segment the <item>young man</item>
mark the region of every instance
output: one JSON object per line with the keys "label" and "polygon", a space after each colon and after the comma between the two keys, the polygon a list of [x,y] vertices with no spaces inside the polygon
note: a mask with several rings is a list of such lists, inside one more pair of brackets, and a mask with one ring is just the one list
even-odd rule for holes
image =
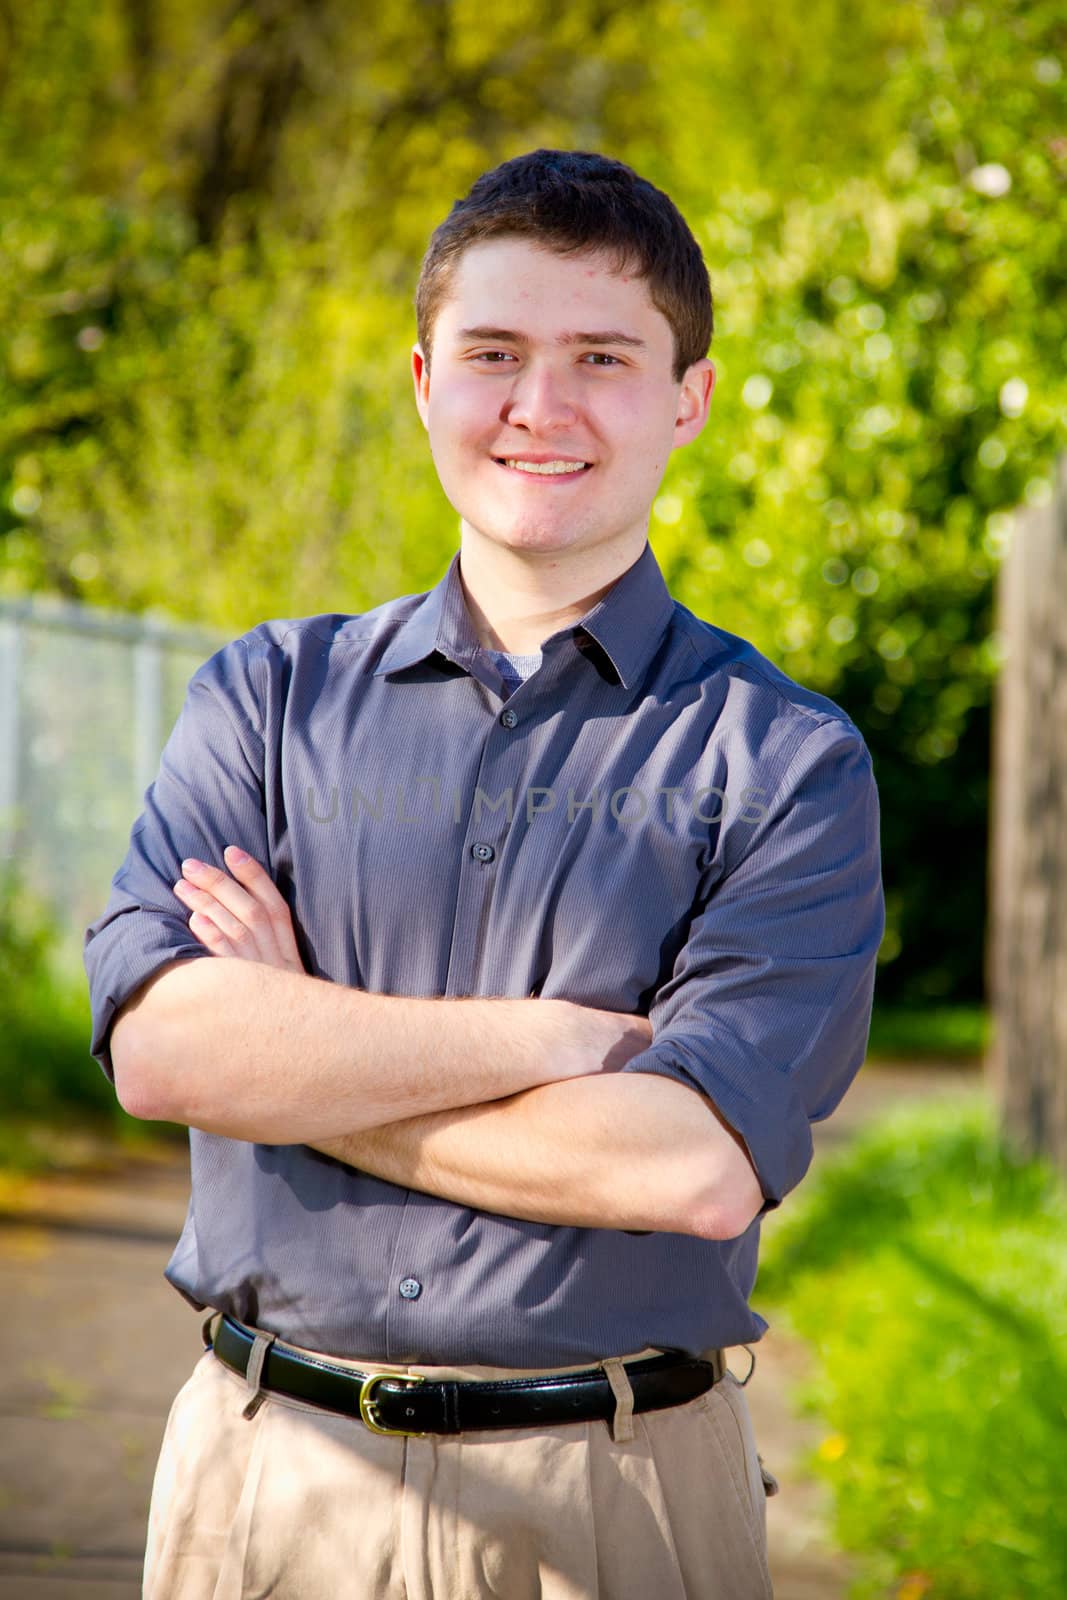
{"label": "young man", "polygon": [[197,672],[104,913],[86,934],[96,1054],[129,1112],[190,1125],[193,1200],[166,1276],[207,1317],[204,1354],[173,1404],[153,1487],[145,1587],[151,1597],[519,1596],[739,1600],[768,1595],[765,1492],[748,1406],[723,1350],[761,1337],[768,1324],[749,1308],[762,1216],[801,1181],[812,1157],[810,1122],[831,1114],[864,1058],[882,913],[876,792],[864,739],[839,706],[795,684],[745,641],[696,618],[669,596],[647,539],[650,510],[670,454],[704,427],[713,386],[711,290],[697,244],[671,201],[623,164],[590,153],[538,150],[484,174],[433,235],[418,284],[414,392],[444,491],[460,518],[461,547],[435,589],[364,613],[259,624]]}

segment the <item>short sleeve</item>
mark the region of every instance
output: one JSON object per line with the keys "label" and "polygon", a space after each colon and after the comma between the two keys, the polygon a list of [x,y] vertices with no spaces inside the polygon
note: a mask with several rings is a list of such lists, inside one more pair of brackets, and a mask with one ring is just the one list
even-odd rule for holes
{"label": "short sleeve", "polygon": [[106,908],[84,933],[84,962],[89,984],[92,1019],[91,1052],[110,1081],[115,1082],[109,1044],[111,1023],[124,1002],[156,972],[174,959],[194,959],[208,954],[188,928],[188,910],[172,892],[184,859],[193,856],[221,866],[224,847],[236,842],[267,865],[269,858],[264,802],[262,719],[252,680],[252,660],[245,636],[223,647],[197,670],[189,683],[183,707],[161,757],[159,773],[144,795],[144,809],[133,825],[127,855],[115,875]]}
{"label": "short sleeve", "polygon": [[848,722],[821,722],[799,745],[744,853],[698,907],[669,979],[650,1006],[653,1044],[629,1061],[623,1070],[666,1075],[704,1092],[745,1143],[765,1197],[759,1216],[776,1207],[807,1173],[813,1151],[810,1123],[830,1116],[861,1066],[867,1049],[877,953],[884,929],[877,791],[867,745]]}

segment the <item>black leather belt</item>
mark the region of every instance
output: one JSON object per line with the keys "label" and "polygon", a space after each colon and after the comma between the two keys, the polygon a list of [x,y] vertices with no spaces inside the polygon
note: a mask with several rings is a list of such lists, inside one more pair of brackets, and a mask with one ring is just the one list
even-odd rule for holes
{"label": "black leather belt", "polygon": [[[362,1374],[301,1353],[277,1341],[269,1345],[260,1372],[260,1388],[362,1421],[374,1432],[400,1435],[441,1434],[612,1419],[617,1401],[602,1367],[566,1374],[497,1381],[432,1381],[407,1373]],[[675,1407],[706,1393],[716,1381],[716,1370],[710,1361],[670,1352],[626,1364],[625,1370],[633,1392],[635,1413]],[[224,1314],[211,1342],[205,1329],[205,1343],[224,1364],[245,1376],[255,1341],[255,1333]]]}

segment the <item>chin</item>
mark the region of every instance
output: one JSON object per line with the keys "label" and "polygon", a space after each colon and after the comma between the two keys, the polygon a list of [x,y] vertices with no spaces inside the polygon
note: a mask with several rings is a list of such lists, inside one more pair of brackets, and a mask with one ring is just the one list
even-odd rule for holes
{"label": "chin", "polygon": [[574,529],[545,528],[534,525],[480,525],[471,519],[467,519],[472,529],[482,537],[495,544],[517,551],[541,552],[564,551],[571,548],[581,535]]}

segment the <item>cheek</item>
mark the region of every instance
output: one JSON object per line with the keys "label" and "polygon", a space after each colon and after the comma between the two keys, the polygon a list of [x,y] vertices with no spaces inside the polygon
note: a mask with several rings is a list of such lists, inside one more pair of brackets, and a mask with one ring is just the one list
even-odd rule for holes
{"label": "cheek", "polygon": [[598,413],[601,425],[608,439],[619,441],[624,446],[626,454],[647,464],[651,457],[663,459],[668,452],[673,429],[673,413],[665,414],[661,396],[636,386],[611,397],[613,402]]}
{"label": "cheek", "polygon": [[499,406],[483,385],[473,382],[453,382],[431,394],[429,413],[430,425],[443,437],[460,441],[479,430],[490,426],[497,421]]}

